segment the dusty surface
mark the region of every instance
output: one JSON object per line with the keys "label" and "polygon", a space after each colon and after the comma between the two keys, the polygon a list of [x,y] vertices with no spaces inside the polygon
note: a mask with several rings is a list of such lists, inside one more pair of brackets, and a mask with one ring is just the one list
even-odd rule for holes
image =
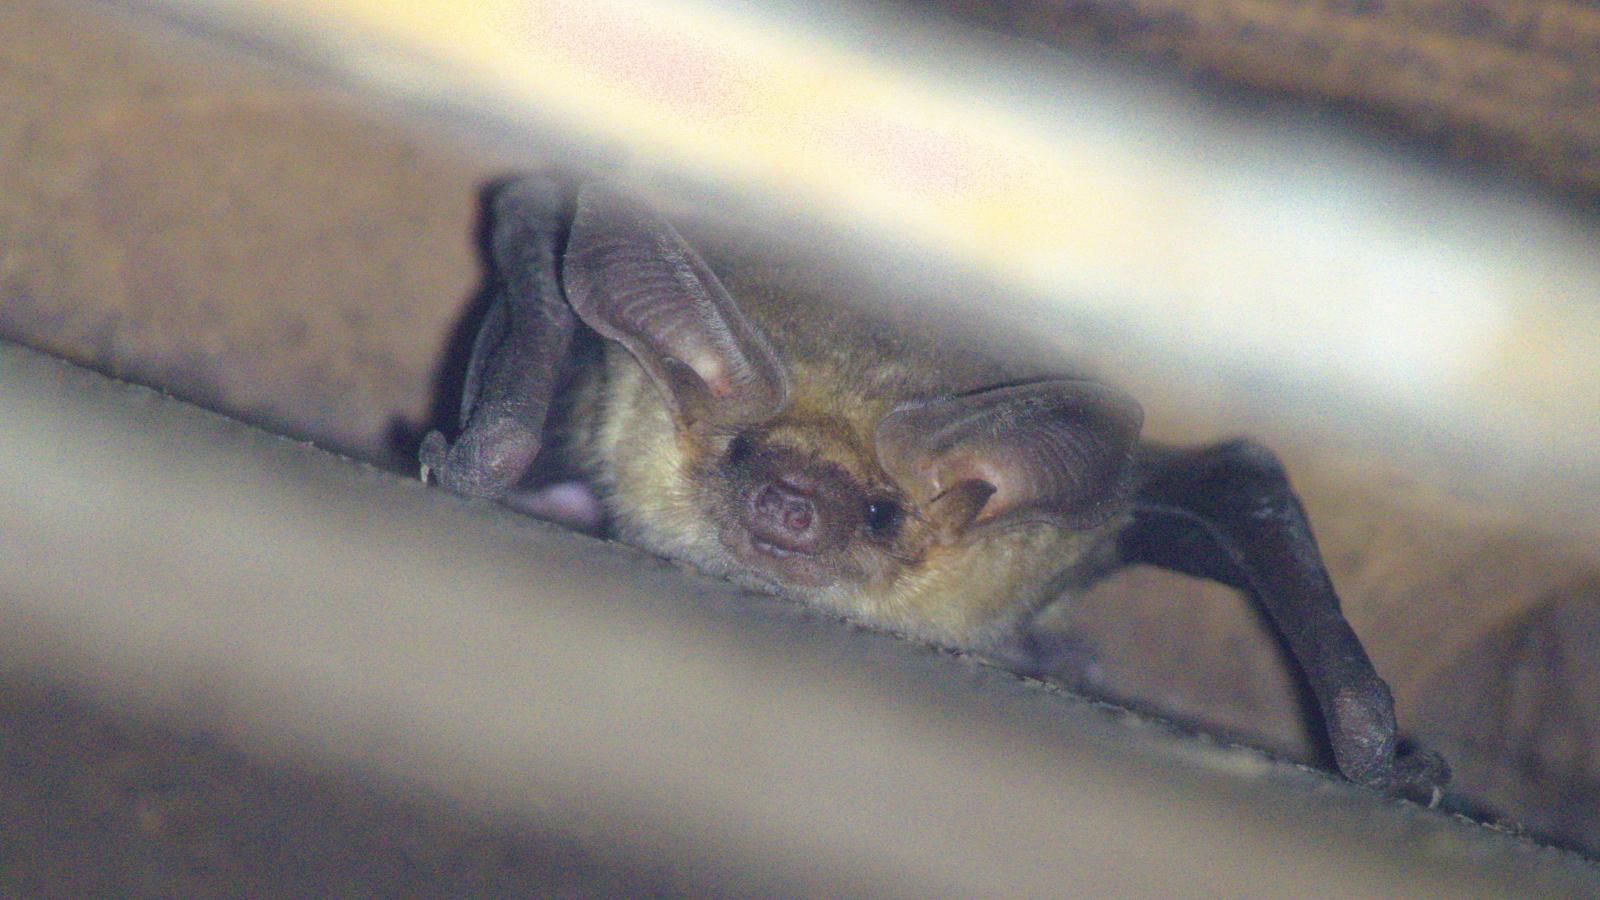
{"label": "dusty surface", "polygon": [[[564,853],[564,846],[630,848],[628,881],[687,871],[710,890],[736,895],[921,896],[1055,895],[1066,885],[1090,895],[1284,896],[1314,885],[1354,896],[1566,896],[1596,887],[1596,865],[1435,810],[1378,797],[1334,777],[1200,739],[930,647],[853,627],[802,605],[760,595],[482,503],[471,502],[7,344],[0,346],[0,451],[23,477],[0,481],[2,671],[44,671],[111,708],[155,713],[272,758],[288,755],[336,776],[354,771],[408,786],[418,805],[446,798],[575,840],[546,842],[555,863],[570,855],[574,881],[597,853]],[[290,795],[285,830],[302,847],[337,846],[345,827],[327,811],[339,793]],[[331,878],[362,878],[367,859],[308,852],[304,863]],[[244,835],[243,862],[278,853],[270,835]],[[203,822],[178,844],[231,835],[226,822]],[[82,781],[92,791],[107,766],[91,751]],[[210,781],[203,756],[189,773],[204,803]],[[270,802],[238,809],[248,820],[276,815]],[[80,566],[33,566],[39,560],[84,560]],[[434,840],[425,820],[400,824]],[[78,484],[99,502],[55,487]]]}
{"label": "dusty surface", "polygon": [[[477,187],[489,177],[548,154],[409,127],[400,117],[240,52],[85,12],[60,0],[25,0],[0,5],[0,34],[23,35],[0,49],[0,334],[282,431],[394,467],[406,463],[400,430],[427,417],[441,356],[480,277],[473,239]],[[1600,754],[1596,754],[1595,594],[1593,565],[1470,506],[1440,499],[1369,460],[1331,460],[1291,443],[1285,446],[1354,624],[1397,689],[1404,722],[1457,761],[1458,789],[1568,842],[1600,847]],[[1441,69],[1445,90],[1418,79],[1350,81],[1362,68],[1284,56],[1285,40],[1327,49],[1352,28],[1381,44],[1381,26],[1352,12],[1284,19],[1285,4],[1204,4],[1215,16],[1188,15],[1157,4],[1077,4],[1078,19],[1045,4],[972,17],[1037,36],[1078,28],[1116,45],[1254,84],[1372,104],[1476,159],[1507,158],[1565,188],[1593,189],[1594,135],[1581,53],[1553,51],[1588,34],[1584,11],[1563,7],[1576,25],[1529,32],[1545,38],[1520,50],[1493,28],[1482,33],[1510,56],[1471,55],[1518,72],[1556,67],[1560,76],[1480,92],[1492,109],[1467,110],[1475,75]],[[1303,748],[1290,685],[1241,601],[1227,592],[1147,572],[1129,572],[1090,599],[1073,621],[1103,653],[1104,688],[1292,750]],[[125,835],[148,849],[116,858],[135,870],[151,853],[177,868],[214,824],[196,797],[247,767],[226,753],[189,755],[189,793],[147,833],[120,772],[157,772],[187,745],[171,735],[144,740],[33,688],[12,689],[19,728],[52,736],[61,773],[39,783],[32,809],[116,809]],[[334,794],[290,778],[301,797],[268,816],[298,816]],[[246,881],[270,859],[224,835]],[[1253,15],[1271,24],[1264,45],[1237,38]],[[40,846],[84,847],[40,821]],[[333,817],[319,820],[358,843],[363,828]],[[461,847],[525,846],[486,832]],[[369,821],[392,820],[374,798]],[[1426,72],[1426,55],[1403,70]]]}
{"label": "dusty surface", "polygon": [[575,841],[541,836],[487,822],[434,799],[409,797],[350,778],[311,774],[255,761],[205,733],[180,732],[94,708],[60,689],[11,677],[0,690],[0,870],[0,895],[17,897],[420,896],[538,896],[688,894],[689,886],[643,864],[625,865]]}

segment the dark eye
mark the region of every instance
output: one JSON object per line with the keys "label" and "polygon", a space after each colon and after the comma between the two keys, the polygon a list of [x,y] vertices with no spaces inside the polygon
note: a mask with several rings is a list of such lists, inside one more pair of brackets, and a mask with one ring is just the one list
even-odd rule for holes
{"label": "dark eye", "polygon": [[875,538],[886,540],[895,537],[903,518],[903,512],[899,504],[889,498],[878,498],[869,502],[866,510],[865,523],[868,530]]}
{"label": "dark eye", "polygon": [[733,465],[740,465],[750,457],[752,450],[751,442],[745,435],[741,434],[734,437],[728,445],[726,453],[728,462]]}

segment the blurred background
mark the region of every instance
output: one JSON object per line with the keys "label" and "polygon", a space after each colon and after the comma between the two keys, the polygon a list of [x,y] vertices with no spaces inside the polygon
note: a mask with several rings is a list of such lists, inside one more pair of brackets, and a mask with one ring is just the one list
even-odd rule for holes
{"label": "blurred background", "polygon": [[[438,407],[482,272],[475,235],[479,187],[504,172],[557,161],[627,178],[676,211],[714,209],[795,241],[927,301],[907,314],[946,316],[1015,353],[1048,359],[1124,387],[1146,404],[1150,437],[1185,444],[1250,433],[1280,451],[1307,506],[1352,623],[1396,692],[1403,729],[1454,763],[1453,803],[1560,844],[1600,853],[1600,123],[1600,10],[1578,2],[1280,0],[1011,0],[1007,2],[706,4],[543,0],[103,3],[12,0],[0,15],[0,336],[394,470],[410,472],[414,439]],[[1120,574],[1056,620],[1098,652],[1098,693],[1296,758],[1311,758],[1291,680],[1252,613],[1231,592],[1151,570]],[[76,787],[136,828],[140,816],[199,821],[200,795],[147,787],[179,739],[111,725],[37,685],[0,686],[0,716],[55,748],[0,750],[98,759]],[[234,846],[239,872],[263,864]],[[21,783],[0,796],[45,796]]]}

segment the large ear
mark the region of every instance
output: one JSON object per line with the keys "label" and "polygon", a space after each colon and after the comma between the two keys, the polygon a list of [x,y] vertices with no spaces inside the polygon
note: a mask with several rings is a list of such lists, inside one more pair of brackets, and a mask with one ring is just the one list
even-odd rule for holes
{"label": "large ear", "polygon": [[1139,404],[1114,389],[1090,381],[1054,380],[986,390],[967,395],[902,404],[881,420],[875,434],[876,453],[885,471],[905,489],[946,540],[953,540],[975,528],[1042,520],[1082,529],[1104,522],[1124,504],[1131,485],[1132,453],[1144,417]]}
{"label": "large ear", "polygon": [[734,426],[764,421],[779,413],[787,401],[788,383],[781,361],[760,332],[746,319],[714,274],[668,223],[640,202],[603,186],[589,184],[580,191],[563,261],[563,284],[569,304],[581,319],[602,336],[618,341],[635,357],[662,390],[682,422]]}

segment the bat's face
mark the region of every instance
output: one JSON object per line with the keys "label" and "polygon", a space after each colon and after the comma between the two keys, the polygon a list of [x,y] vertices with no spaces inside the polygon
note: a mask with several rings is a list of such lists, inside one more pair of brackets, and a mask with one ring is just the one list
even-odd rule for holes
{"label": "bat's face", "polygon": [[[818,603],[879,624],[969,645],[971,632],[1014,603],[1020,584],[1042,593],[1053,569],[1072,563],[1072,554],[1048,553],[1122,512],[1142,411],[1121,393],[1091,382],[1055,379],[942,394],[936,377],[905,378],[907,367],[939,364],[890,358],[895,341],[840,331],[832,347],[767,333],[669,224],[627,196],[596,188],[579,195],[562,264],[562,284],[572,309],[612,345],[595,455],[613,515],[624,538],[741,582]],[[820,320],[798,330],[826,329]]]}
{"label": "bat's face", "polygon": [[778,421],[746,428],[731,436],[698,475],[711,489],[705,492],[708,518],[715,523],[719,543],[742,564],[792,591],[847,585],[860,590],[878,589],[895,579],[902,564],[915,562],[925,541],[923,524],[910,518],[904,493],[876,466],[843,423]]}
{"label": "bat's face", "polygon": [[920,566],[928,545],[928,528],[908,496],[878,465],[870,444],[870,424],[812,408],[792,396],[782,411],[765,421],[734,425],[686,422],[630,353],[610,350],[604,401],[593,405],[603,411],[585,449],[620,538],[759,589],[835,607],[889,592],[908,570]]}
{"label": "bat's face", "polygon": [[[811,360],[784,368],[786,404],[763,421],[729,425],[686,418],[630,352],[611,348],[601,417],[589,453],[620,538],[753,588],[792,597],[882,627],[951,645],[979,649],[1011,633],[1011,626],[1054,593],[1058,574],[1078,563],[1099,532],[1121,512],[1118,462],[1077,432],[1132,432],[1114,396],[1082,382],[1042,382],[951,397],[863,398],[837,390],[835,373]],[[1111,469],[1061,483],[1029,473],[1059,458],[1061,453],[1083,473],[1092,460]],[[780,341],[773,348],[775,356],[797,349]]]}

